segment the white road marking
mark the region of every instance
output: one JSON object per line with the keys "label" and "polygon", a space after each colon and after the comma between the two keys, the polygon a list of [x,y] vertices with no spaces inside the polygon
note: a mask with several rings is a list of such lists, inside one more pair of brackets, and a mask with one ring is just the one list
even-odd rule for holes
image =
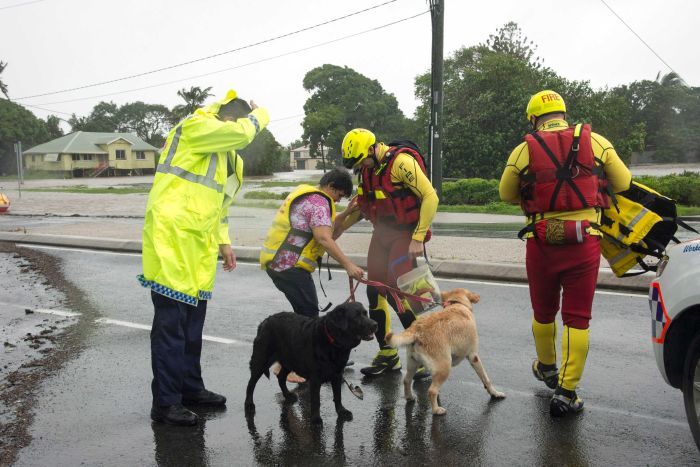
{"label": "white road marking", "polygon": [[[657,423],[683,428],[687,428],[688,424],[685,420],[680,420],[665,418],[649,414],[630,411],[618,408],[601,405],[594,405],[585,401],[584,411],[597,411],[607,415],[614,414],[626,417],[633,417]],[[514,395],[518,397],[530,399],[533,397],[543,397],[531,392],[504,387],[494,383],[495,388],[506,393],[506,398]],[[460,384],[471,386],[483,390],[483,384],[469,381],[459,380]]]}
{"label": "white road marking", "polygon": [[43,309],[34,309],[33,311],[40,313],[49,314],[67,317],[72,317],[81,316],[81,313],[66,311],[59,310],[45,309],[41,308]]}
{"label": "white road marking", "polygon": [[[445,278],[437,277],[439,281],[459,283],[477,284],[482,285],[523,288],[528,288],[527,284],[511,282],[504,282],[463,279]],[[130,253],[124,253],[101,250],[96,250],[62,247],[57,247],[40,245],[26,244],[16,244],[19,246],[28,248],[47,249],[75,251],[80,251],[116,255],[125,255],[138,257],[142,254]],[[640,298],[648,300],[648,294],[632,293],[618,292],[601,290],[597,290],[595,294]],[[259,264],[255,263],[238,262],[236,266],[251,266],[259,268]],[[348,275],[345,269],[333,267],[334,271]]]}
{"label": "white road marking", "polygon": [[60,316],[67,317],[74,317],[82,315],[76,312],[67,311],[50,309],[37,308],[33,308],[29,306],[25,306],[17,304],[7,303],[0,303],[3,308],[11,307],[12,308],[16,308],[20,310],[29,310],[33,312]]}
{"label": "white road marking", "polygon": [[[486,281],[463,279],[442,278],[438,277],[437,280],[442,281],[460,283],[469,283],[483,285],[501,286],[505,287],[528,288],[528,284],[518,283],[509,283]],[[641,298],[648,299],[648,294],[629,293],[608,291],[602,290],[597,290],[595,294],[611,295]]]}
{"label": "white road marking", "polygon": [[[116,320],[108,318],[99,318],[95,320],[96,323],[109,324],[125,327],[146,330],[150,331],[152,326],[148,325],[140,324],[126,321]],[[203,335],[202,339],[208,341],[231,345],[237,345],[248,346],[252,344],[232,339]]]}

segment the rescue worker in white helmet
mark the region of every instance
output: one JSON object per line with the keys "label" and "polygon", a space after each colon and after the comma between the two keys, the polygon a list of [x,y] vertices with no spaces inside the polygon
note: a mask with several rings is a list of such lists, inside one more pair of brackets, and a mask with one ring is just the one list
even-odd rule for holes
{"label": "rescue worker in white helmet", "polygon": [[268,112],[251,101],[247,104],[231,89],[223,99],[207,107],[201,108],[181,121],[170,131],[159,160],[145,215],[142,252],[143,273],[138,279],[144,287],[151,289],[154,314],[151,336],[151,357],[153,374],[151,418],[155,421],[175,425],[196,425],[198,416],[186,407],[201,405],[224,406],[227,398],[206,389],[201,374],[200,359],[202,344],[202,333],[208,301],[211,297],[217,265],[218,252],[223,256],[223,271],[231,271],[237,266],[229,235],[228,210],[242,183],[243,161],[235,151],[247,147],[269,122]]}
{"label": "rescue worker in white helmet", "polygon": [[[373,230],[367,258],[368,279],[396,287],[396,279],[416,267],[416,258],[424,254],[424,243],[430,236],[429,229],[438,206],[438,197],[426,174],[423,158],[415,144],[409,141],[396,141],[386,144],[377,141],[375,135],[369,130],[357,128],[347,133],[342,143],[342,156],[345,167],[355,169],[359,174],[357,201],[360,210],[348,219],[341,228],[347,228],[362,217],[372,222]],[[400,313],[390,294],[368,285],[369,315],[378,325],[376,336],[380,349],[370,366],[360,369],[363,374],[370,376],[400,369],[398,350],[386,345],[385,336],[391,330],[389,304],[397,311],[399,319],[405,329],[417,318],[409,305],[404,313]],[[423,367],[416,374],[417,379],[430,375]]]}
{"label": "rescue worker in white helmet", "polygon": [[[500,181],[499,192],[502,200],[520,204],[527,218],[527,225],[519,235],[526,237],[526,268],[533,311],[532,329],[537,357],[532,364],[533,376],[555,390],[550,403],[550,416],[559,417],[583,410],[583,402],[576,392],[585,365],[589,344],[589,322],[600,262],[600,232],[594,227],[600,223],[602,209],[609,207],[614,193],[626,190],[631,183],[631,175],[610,142],[592,130],[588,124],[569,126],[566,120],[566,106],[561,96],[554,91],[545,90],[532,95],[525,112],[533,130],[510,154]],[[561,306],[563,326],[560,371],[556,359],[556,315]]]}

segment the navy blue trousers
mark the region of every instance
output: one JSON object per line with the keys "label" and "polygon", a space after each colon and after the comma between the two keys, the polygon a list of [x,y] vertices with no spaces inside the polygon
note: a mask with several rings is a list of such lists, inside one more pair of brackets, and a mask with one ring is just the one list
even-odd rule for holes
{"label": "navy blue trousers", "polygon": [[183,395],[192,395],[204,389],[204,384],[201,375],[200,359],[202,346],[202,334],[206,313],[207,301],[200,300],[196,307],[172,299],[152,291],[151,296],[154,307],[154,316],[151,333],[151,357],[153,376],[151,387],[154,405],[167,406],[181,403]]}

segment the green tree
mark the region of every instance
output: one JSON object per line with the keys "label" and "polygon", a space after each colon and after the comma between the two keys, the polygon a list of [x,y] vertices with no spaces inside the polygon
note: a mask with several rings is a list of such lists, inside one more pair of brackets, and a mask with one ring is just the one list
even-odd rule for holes
{"label": "green tree", "polygon": [[172,122],[176,123],[186,116],[191,114],[198,108],[202,107],[208,98],[214,94],[209,93],[213,87],[202,88],[198,86],[193,86],[188,89],[184,88],[177,91],[177,95],[185,101],[185,104],[176,105],[172,110]]}
{"label": "green tree", "polygon": [[251,144],[239,152],[245,163],[244,169],[244,173],[248,175],[270,175],[274,172],[289,170],[289,153],[277,142],[272,133],[265,129],[256,136]]}
{"label": "green tree", "polygon": [[646,149],[655,150],[655,159],[661,162],[684,161],[686,152],[697,147],[700,140],[696,133],[700,129],[698,119],[692,117],[698,113],[698,93],[686,85],[674,71],[664,75],[658,74],[655,81],[644,81],[632,83],[629,88],[634,92],[636,100],[639,106],[639,118],[647,127]]}
{"label": "green tree", "polygon": [[118,107],[116,103],[103,101],[98,103],[87,117],[79,117],[74,114],[70,117],[69,122],[73,131],[104,132],[116,132],[119,124]]}
{"label": "green tree", "polygon": [[381,141],[415,136],[406,133],[412,129],[408,120],[399,108],[395,97],[385,91],[377,80],[372,80],[348,67],[326,64],[309,71],[305,76],[303,82],[304,89],[311,93],[304,106],[305,116],[302,126],[304,130],[303,139],[309,142],[311,155],[320,156],[322,140],[325,154],[336,164],[340,162],[340,147],[345,133],[354,127],[362,127],[372,130]]}
{"label": "green tree", "polygon": [[[9,101],[8,89],[7,85],[1,80],[0,81],[0,92],[2,92]],[[4,71],[7,65],[7,63],[0,61],[0,73],[1,75]]]}
{"label": "green tree", "polygon": [[159,148],[163,146],[166,137],[166,133],[169,128],[171,119],[171,112],[166,106],[158,104],[147,104],[138,100],[137,102],[129,103],[120,107],[117,114],[117,131],[122,132],[132,132],[137,134],[141,138],[150,144]]}
{"label": "green tree", "polygon": [[[446,177],[467,177],[494,178],[500,176],[509,151],[521,141],[528,128],[524,110],[531,94],[558,80],[553,70],[542,67],[540,59],[535,56],[535,47],[524,37],[514,23],[508,23],[488,39],[487,43],[458,50],[446,60],[444,65],[443,172]],[[426,73],[416,78],[416,95],[421,102],[416,112],[416,119],[420,127],[427,127],[430,108],[430,74]]]}
{"label": "green tree", "polygon": [[14,151],[14,143],[21,140],[24,151],[38,144],[44,143],[50,139],[46,126],[43,121],[37,118],[34,114],[23,107],[8,100],[0,99],[0,173],[17,173],[16,157]]}
{"label": "green tree", "polygon": [[301,147],[305,146],[308,143],[301,139],[297,139],[289,144],[287,147],[288,150],[290,150]]}
{"label": "green tree", "polygon": [[60,118],[54,115],[49,115],[46,119],[45,124],[47,131],[49,139],[50,140],[58,138],[64,135],[64,133],[60,126]]}
{"label": "green tree", "polygon": [[[646,126],[635,118],[635,108],[621,90],[593,91],[588,81],[570,81],[557,75],[553,69],[544,66],[541,59],[535,55],[536,45],[523,36],[516,23],[511,22],[503,26],[483,44],[458,50],[445,61],[444,108],[443,171],[446,177],[499,178],[510,151],[522,141],[523,135],[531,130],[525,116],[525,109],[531,95],[543,89],[555,89],[566,100],[569,123],[591,123],[594,130],[610,140],[624,159],[629,160],[632,151],[642,149]],[[419,126],[427,125],[430,108],[430,75],[427,73],[416,78],[416,96],[422,101],[416,112],[416,119]]]}

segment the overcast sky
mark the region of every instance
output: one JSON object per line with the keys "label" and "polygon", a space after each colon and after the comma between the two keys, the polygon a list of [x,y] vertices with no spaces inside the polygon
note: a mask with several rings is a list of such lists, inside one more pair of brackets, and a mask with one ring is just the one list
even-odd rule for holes
{"label": "overcast sky", "polygon": [[[428,11],[427,0],[397,0],[364,13],[257,46],[148,75],[79,90],[25,99],[18,98],[74,88],[147,72],[243,47],[381,4],[389,0],[322,1],[239,0],[0,0],[0,60],[9,63],[1,78],[9,87],[10,98],[54,112],[30,108],[41,119],[52,113],[67,119],[72,112],[85,116],[100,99],[122,104],[139,100],[171,107],[181,102],[176,90],[194,85],[212,88],[218,98],[229,88],[269,109],[272,121],[269,128],[282,145],[301,137],[304,101],[309,97],[301,84],[306,71],[326,63],[349,67],[381,83],[386,91],[395,95],[404,114],[412,116],[417,104],[414,94],[414,76],[429,69],[431,58],[431,26],[429,13],[404,21],[397,21]],[[700,86],[700,60],[696,59],[700,42],[700,0],[589,0],[574,2],[538,2],[523,0],[497,0],[491,1],[445,0],[445,57],[461,47],[476,45],[509,21],[515,21],[534,43],[545,64],[569,80],[589,80],[594,88],[610,87],[643,79],[655,79],[657,73],[671,71],[604,4],[608,5],[667,63],[691,86]]]}

